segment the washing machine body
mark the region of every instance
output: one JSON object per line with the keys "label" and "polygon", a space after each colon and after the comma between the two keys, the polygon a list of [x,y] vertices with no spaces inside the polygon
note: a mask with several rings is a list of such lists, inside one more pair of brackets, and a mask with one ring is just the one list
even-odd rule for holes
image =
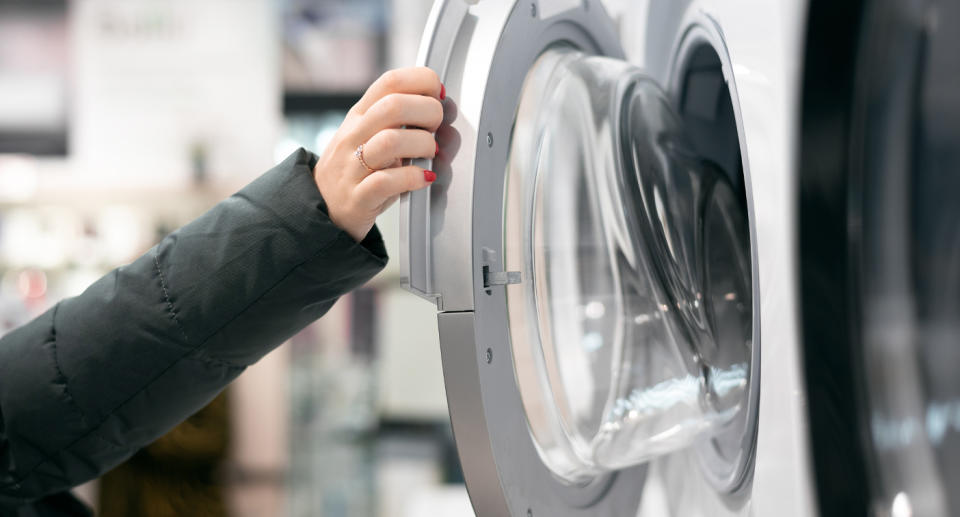
{"label": "washing machine body", "polygon": [[[438,135],[442,152],[428,165],[439,174],[435,185],[401,199],[401,268],[405,288],[437,304],[442,357],[450,416],[470,497],[478,515],[513,516],[813,515],[817,513],[798,312],[797,164],[802,62],[807,31],[805,2],[643,2],[607,8],[598,0],[557,1],[440,0],[433,6],[418,60],[437,71],[447,88],[446,120]],[[688,421],[658,414],[657,421],[677,424],[649,433],[623,419],[612,432],[612,448],[603,449],[594,425],[580,441],[576,375],[566,375],[562,345],[542,353],[533,345],[536,366],[527,374],[525,332],[563,342],[561,321],[545,331],[541,321],[571,314],[550,308],[594,285],[580,278],[578,291],[549,297],[542,286],[562,291],[564,283],[544,272],[545,254],[526,245],[548,234],[563,242],[563,223],[576,233],[576,218],[566,218],[561,204],[538,215],[554,198],[582,191],[623,190],[623,178],[643,183],[643,162],[631,148],[663,157],[663,178],[679,170],[698,181],[714,173],[732,186],[745,225],[737,244],[744,260],[746,349],[736,351],[747,374],[738,378],[735,416],[711,418],[716,392],[703,387],[710,382],[702,348],[678,346],[663,354],[689,367],[700,398],[686,407],[703,429],[672,441],[663,438]],[[650,282],[680,291],[687,277],[666,266],[674,247],[670,226],[658,209],[685,195],[682,186],[665,185],[666,202],[639,188],[632,197],[617,194],[595,203],[596,232],[605,234],[611,206],[645,206],[616,240],[626,263],[637,253]],[[616,396],[635,379],[620,374],[644,369],[644,358],[615,356],[610,380],[588,377],[592,385],[605,385],[597,418],[643,414],[644,407],[615,408],[624,400],[650,405],[650,397]],[[608,183],[573,183],[570,189],[551,190],[550,168],[588,155],[593,167],[618,173]],[[590,127],[559,144],[589,133],[590,149],[568,156],[569,146],[543,147],[571,120]],[[623,244],[637,227],[646,244],[663,243],[664,257]],[[713,234],[691,217],[693,250]],[[685,269],[694,284],[710,276],[698,265]],[[650,446],[639,452],[616,440],[627,436]],[[636,326],[662,316],[631,313]],[[684,317],[697,319],[700,290]],[[526,169],[537,169],[528,192],[522,186]],[[662,304],[664,319],[669,311],[685,312],[678,304]],[[549,118],[571,106],[570,118]],[[603,316],[603,304],[585,310]],[[538,233],[537,224],[560,229]],[[590,74],[610,74],[608,84]],[[619,297],[605,307],[625,305]],[[578,343],[597,343],[592,334]],[[542,249],[562,249],[548,241]]]}

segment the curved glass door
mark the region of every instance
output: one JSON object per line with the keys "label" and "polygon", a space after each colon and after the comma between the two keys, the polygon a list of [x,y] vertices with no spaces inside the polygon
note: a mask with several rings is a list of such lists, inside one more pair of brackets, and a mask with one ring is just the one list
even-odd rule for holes
{"label": "curved glass door", "polygon": [[750,238],[745,201],[722,170],[692,153],[680,123],[660,89],[636,69],[621,61],[587,56],[571,48],[557,47],[544,53],[528,74],[516,119],[506,179],[504,246],[507,270],[521,271],[525,282],[507,289],[510,332],[516,375],[531,432],[542,459],[556,476],[571,483],[584,483],[608,471],[624,468],[681,448],[727,428],[748,402],[753,325]]}

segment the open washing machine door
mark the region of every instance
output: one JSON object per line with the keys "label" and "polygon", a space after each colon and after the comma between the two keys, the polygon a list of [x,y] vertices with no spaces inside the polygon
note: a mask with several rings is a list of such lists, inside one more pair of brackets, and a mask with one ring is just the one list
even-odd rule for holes
{"label": "open washing machine door", "polygon": [[[479,516],[574,516],[810,514],[798,359],[793,339],[780,339],[766,411],[761,407],[760,302],[792,300],[789,279],[770,282],[780,288],[777,296],[762,293],[753,189],[733,68],[719,23],[692,3],[665,13],[669,27],[652,27],[669,41],[658,70],[649,72],[627,63],[613,23],[599,0],[513,1],[440,0],[433,5],[418,62],[437,71],[447,88],[446,119],[437,136],[442,150],[429,166],[439,174],[435,185],[401,198],[401,270],[405,287],[437,304],[444,374],[452,425],[471,501]],[[773,334],[793,328],[790,302],[769,308],[780,321]],[[780,240],[770,245],[768,272],[781,272],[785,251]],[[784,123],[768,131],[772,150],[790,137]],[[764,449],[762,503],[757,505],[758,442]],[[781,216],[765,232],[775,241],[792,220]],[[764,185],[785,181],[788,169],[777,164]],[[760,443],[764,418],[772,432]]]}

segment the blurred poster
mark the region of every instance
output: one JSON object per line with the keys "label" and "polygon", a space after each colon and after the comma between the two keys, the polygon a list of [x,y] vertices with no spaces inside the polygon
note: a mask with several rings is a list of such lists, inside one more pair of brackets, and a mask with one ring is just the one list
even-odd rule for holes
{"label": "blurred poster", "polygon": [[37,155],[65,155],[67,150],[68,107],[67,24],[66,5],[64,0],[13,1],[0,1],[0,153],[25,153]]}
{"label": "blurred poster", "polygon": [[273,165],[273,149],[280,127],[279,40],[275,0],[86,0],[71,3],[75,83],[71,142],[74,177],[57,180],[63,188],[84,189],[86,184],[122,190],[183,189],[204,183],[226,189],[236,188]]}
{"label": "blurred poster", "polygon": [[283,0],[283,75],[285,92],[299,94],[316,94],[361,91],[377,76],[384,65],[387,17],[385,0]]}

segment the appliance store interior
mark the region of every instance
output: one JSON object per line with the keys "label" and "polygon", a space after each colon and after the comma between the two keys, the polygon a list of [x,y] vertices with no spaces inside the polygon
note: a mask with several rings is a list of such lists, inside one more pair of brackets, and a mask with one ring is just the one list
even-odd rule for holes
{"label": "appliance store interior", "polygon": [[[810,0],[0,0],[0,466],[0,515],[384,517],[768,517],[946,517],[960,515],[960,163],[960,36],[947,28],[960,21],[960,3],[943,0],[854,0],[840,4]],[[53,491],[25,494],[32,454],[48,439],[25,431],[32,421],[23,378],[11,358],[28,325],[144,254],[302,148],[322,154],[390,69],[431,68],[441,84],[436,156],[402,163],[424,169],[425,184],[390,198],[375,221],[390,261],[242,372],[149,442],[127,454],[76,460],[95,467],[63,484],[75,510],[44,513]],[[67,397],[82,387],[65,352],[50,355]],[[375,175],[360,147],[350,148],[344,162]],[[178,326],[177,315],[157,261],[163,293]]]}

